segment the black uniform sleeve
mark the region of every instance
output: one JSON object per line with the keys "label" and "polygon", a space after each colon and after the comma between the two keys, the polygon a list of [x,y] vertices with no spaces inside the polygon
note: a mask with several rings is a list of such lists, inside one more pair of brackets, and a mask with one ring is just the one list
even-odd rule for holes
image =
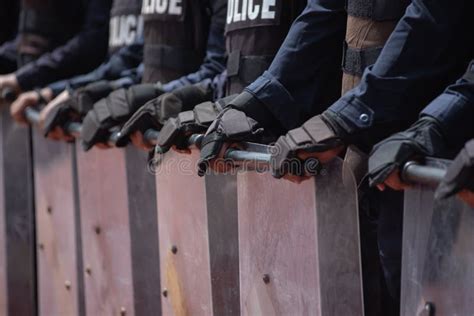
{"label": "black uniform sleeve", "polygon": [[87,2],[85,16],[83,25],[80,31],[64,45],[42,56],[36,61],[26,65],[18,70],[16,74],[18,82],[22,90],[30,90],[36,87],[42,87],[49,83],[92,70],[100,64],[104,59],[106,55],[108,47],[108,37],[109,17],[111,5],[111,0],[91,0]]}
{"label": "black uniform sleeve", "polygon": [[464,31],[472,28],[474,24],[471,13],[474,8],[474,2],[470,0],[437,1],[427,0],[413,0],[384,47],[376,63],[366,69],[360,85],[349,92],[329,108],[338,122],[359,146],[370,147],[391,133],[404,129],[417,119],[419,112],[447,86],[461,76],[470,60],[474,50],[474,42],[469,34]]}
{"label": "black uniform sleeve", "polygon": [[345,9],[346,0],[309,0],[305,9],[292,25],[286,38],[268,70],[246,89],[264,103],[286,129],[291,129],[300,125],[306,120],[326,108],[340,96],[342,76],[341,64],[347,17]]}
{"label": "black uniform sleeve", "polygon": [[53,91],[53,95],[56,96],[67,88],[73,89],[74,90],[93,82],[103,80],[115,80],[121,78],[137,68],[143,60],[143,39],[141,38],[135,42],[135,43],[122,48],[113,54],[107,61],[91,72],[71,78],[53,83],[48,86]]}
{"label": "black uniform sleeve", "polygon": [[12,72],[16,70],[17,62],[17,46],[19,38],[18,37],[14,40],[3,43],[0,47],[0,74],[7,74]]}

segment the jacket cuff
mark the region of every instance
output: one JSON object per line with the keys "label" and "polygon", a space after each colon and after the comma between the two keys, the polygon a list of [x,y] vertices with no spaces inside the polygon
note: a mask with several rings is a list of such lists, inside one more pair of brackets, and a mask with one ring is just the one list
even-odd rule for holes
{"label": "jacket cuff", "polygon": [[363,130],[368,129],[373,126],[374,122],[374,112],[372,109],[359,99],[355,97],[343,97],[337,101],[331,106],[327,109],[338,118],[338,123],[344,130],[348,134],[354,134]]}
{"label": "jacket cuff", "polygon": [[22,91],[29,91],[35,88],[35,84],[34,80],[31,80],[35,77],[33,75],[34,67],[33,62],[22,67],[15,72],[15,75],[17,79],[19,85]]}
{"label": "jacket cuff", "polygon": [[297,122],[301,121],[300,114],[296,109],[290,105],[294,103],[293,97],[285,88],[270,72],[266,71],[258,78],[244,90],[252,94],[261,102],[262,102],[281,124],[285,129],[289,130],[297,127],[291,122]]}
{"label": "jacket cuff", "polygon": [[446,138],[453,142],[451,145],[458,146],[462,145],[471,137],[473,132],[472,123],[474,116],[474,106],[464,95],[454,92],[445,92],[439,96],[434,100],[421,112],[420,116],[430,116],[438,120]]}

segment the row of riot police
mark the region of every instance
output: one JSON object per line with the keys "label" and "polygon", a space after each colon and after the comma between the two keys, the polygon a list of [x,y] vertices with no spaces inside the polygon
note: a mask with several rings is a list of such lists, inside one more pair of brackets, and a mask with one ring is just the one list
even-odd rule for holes
{"label": "row of riot police", "polygon": [[[354,147],[371,158],[361,160],[355,168],[362,171],[357,178],[364,315],[400,315],[403,214],[403,190],[412,186],[402,177],[403,165],[413,160],[423,163],[427,157],[451,159],[457,155],[436,194],[438,200],[457,194],[469,205],[474,206],[472,166],[474,150],[468,140],[474,136],[474,65],[470,64],[474,48],[467,31],[474,21],[470,17],[474,3],[468,0],[397,0],[241,0],[91,0],[71,1],[23,0],[19,9],[9,2],[1,3],[0,13],[11,12],[0,23],[5,24],[0,31],[0,91],[12,118],[19,123],[32,123],[33,111],[39,111],[36,122],[44,136],[52,141],[71,142],[77,139],[84,151],[98,151],[98,155],[109,155],[108,160],[86,158],[83,164],[99,175],[107,178],[106,170],[120,174],[127,199],[110,196],[128,206],[130,214],[156,214],[156,187],[147,167],[147,151],[155,157],[171,149],[185,155],[195,134],[205,134],[199,139],[200,157],[195,167],[199,176],[229,172],[231,168],[219,163],[227,158],[226,153],[247,143],[272,144],[269,168],[274,178],[299,183],[313,177],[313,170],[308,170],[308,161],[317,161],[317,169],[340,157],[350,160]],[[31,159],[42,156],[31,145],[31,135],[11,124],[9,113],[2,109],[3,200],[16,199],[5,207],[7,213],[18,214],[31,226],[35,186],[31,177],[42,164]],[[78,173],[79,183],[99,192],[107,191],[103,187]],[[122,161],[121,171],[107,166],[112,161]],[[78,152],[76,161],[80,170],[82,156]],[[260,199],[259,192],[254,192],[254,200]],[[54,191],[56,183],[46,185]],[[150,259],[159,256],[149,251]]]}

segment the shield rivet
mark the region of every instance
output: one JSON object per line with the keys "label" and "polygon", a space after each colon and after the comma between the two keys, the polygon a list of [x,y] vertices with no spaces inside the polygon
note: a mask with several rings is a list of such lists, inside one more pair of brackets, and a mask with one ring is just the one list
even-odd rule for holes
{"label": "shield rivet", "polygon": [[64,284],[66,289],[69,290],[71,289],[71,282],[68,280],[66,280]]}
{"label": "shield rivet", "polygon": [[91,275],[92,271],[90,266],[87,266],[85,270],[88,275]]}
{"label": "shield rivet", "polygon": [[265,284],[269,284],[270,282],[270,276],[268,274],[264,274],[262,279]]}
{"label": "shield rivet", "polygon": [[365,123],[367,123],[369,120],[369,115],[365,113],[364,113],[360,115],[359,120]]}
{"label": "shield rivet", "polygon": [[44,250],[44,244],[43,243],[39,243],[38,247],[39,247],[40,250]]}
{"label": "shield rivet", "polygon": [[175,245],[173,245],[170,250],[172,250],[170,251],[174,254],[177,254],[178,250],[177,246]]}
{"label": "shield rivet", "polygon": [[98,236],[101,232],[101,230],[100,226],[95,226],[94,229],[95,232]]}
{"label": "shield rivet", "polygon": [[52,208],[53,207],[49,206],[47,208],[47,213],[50,214],[52,213]]}
{"label": "shield rivet", "polygon": [[165,296],[165,299],[168,295],[168,291],[165,287],[165,289],[163,289],[162,294],[164,298]]}
{"label": "shield rivet", "polygon": [[125,307],[121,307],[120,310],[120,314],[121,316],[125,316],[126,314],[126,308]]}

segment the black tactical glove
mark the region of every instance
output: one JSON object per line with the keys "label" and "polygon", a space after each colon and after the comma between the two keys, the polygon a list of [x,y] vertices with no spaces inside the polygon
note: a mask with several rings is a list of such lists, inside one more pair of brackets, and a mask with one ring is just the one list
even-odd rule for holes
{"label": "black tactical glove", "polygon": [[393,135],[374,146],[369,159],[369,169],[368,173],[371,186],[383,183],[392,172],[403,167],[404,164],[410,160],[423,159],[428,156],[437,156],[446,151],[446,143],[440,125],[436,119],[428,116],[422,117],[407,130]]}
{"label": "black tactical glove", "polygon": [[436,191],[435,198],[447,198],[465,189],[474,192],[474,140],[470,140],[465,146],[454,160],[448,169],[446,175]]}
{"label": "black tactical glove", "polygon": [[201,177],[205,174],[210,162],[218,156],[225,142],[240,142],[245,141],[264,142],[268,142],[275,139],[275,135],[278,135],[282,130],[281,126],[264,104],[259,101],[254,95],[245,90],[232,100],[211,125],[208,130],[201,144],[201,158],[198,164],[198,173]]}
{"label": "black tactical glove", "polygon": [[287,174],[291,174],[297,176],[303,176],[309,174],[313,175],[317,173],[320,168],[318,159],[312,159],[305,162],[300,160],[296,153],[301,150],[309,153],[324,152],[342,146],[343,142],[341,133],[328,113],[324,113],[321,115],[315,116],[303,124],[302,127],[291,130],[285,136],[281,136],[276,143],[271,158],[271,163],[272,173],[275,178],[281,178]]}
{"label": "black tactical glove", "polygon": [[58,104],[55,108],[48,112],[48,114],[45,119],[43,129],[44,135],[47,136],[57,126],[65,128],[64,127],[66,123],[72,120],[76,120],[86,114],[93,107],[94,103],[110,94],[115,88],[114,83],[104,80],[87,85],[74,91],[69,99],[63,102]]}
{"label": "black tactical glove", "polygon": [[206,102],[199,104],[191,111],[180,112],[176,118],[171,118],[165,123],[160,132],[157,142],[159,147],[167,149],[174,145],[179,149],[183,149],[187,148],[187,139],[193,134],[204,134],[211,124],[217,117],[218,115],[229,102],[234,99],[236,95],[235,95],[218,100],[215,102]]}
{"label": "black tactical glove", "polygon": [[209,100],[213,97],[210,90],[203,86],[197,85],[190,85],[178,89],[170,93],[166,93],[150,101],[141,107],[125,124],[120,132],[116,145],[119,147],[127,145],[130,139],[130,135],[139,130],[143,135],[147,129],[151,129],[160,130],[168,119],[175,117],[182,111],[192,110],[196,105]]}
{"label": "black tactical glove", "polygon": [[82,129],[82,143],[84,150],[88,150],[97,143],[106,143],[110,133],[110,129],[124,122],[141,106],[148,101],[161,95],[163,92],[158,85],[150,84],[143,84],[133,86],[128,89],[120,89],[113,92],[108,97],[97,102],[84,118]]}
{"label": "black tactical glove", "polygon": [[259,137],[264,130],[258,126],[258,122],[247,116],[244,112],[228,107],[223,110],[209,128],[202,142],[200,159],[198,162],[198,175],[203,177],[209,166],[210,161],[217,158],[225,142],[253,141]]}

